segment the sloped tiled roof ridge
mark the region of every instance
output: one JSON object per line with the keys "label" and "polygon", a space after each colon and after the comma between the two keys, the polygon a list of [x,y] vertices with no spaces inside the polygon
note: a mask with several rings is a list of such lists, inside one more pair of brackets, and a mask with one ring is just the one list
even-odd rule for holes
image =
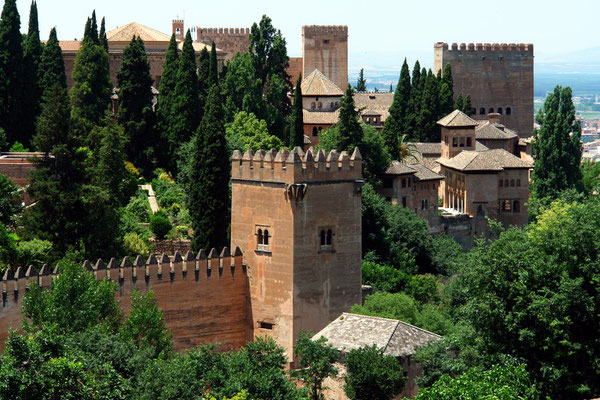
{"label": "sloped tiled roof ridge", "polygon": [[440,125],[446,127],[470,127],[474,126],[475,127],[479,125],[478,122],[468,116],[464,113],[459,110],[455,110],[438,121],[436,122]]}
{"label": "sloped tiled roof ridge", "polygon": [[324,95],[333,96],[343,96],[343,91],[338,86],[317,69],[314,70],[314,71],[304,78],[301,84],[302,93],[303,95],[326,96]]}
{"label": "sloped tiled roof ridge", "polygon": [[109,41],[121,42],[128,42],[135,36],[139,36],[143,41],[148,42],[157,41],[166,42],[170,41],[170,36],[164,33],[136,22],[132,22],[107,32],[106,34]]}

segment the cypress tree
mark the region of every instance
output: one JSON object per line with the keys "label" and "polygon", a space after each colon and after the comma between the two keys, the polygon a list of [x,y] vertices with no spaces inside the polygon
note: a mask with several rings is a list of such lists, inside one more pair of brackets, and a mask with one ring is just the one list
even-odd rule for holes
{"label": "cypress tree", "polygon": [[115,207],[122,207],[126,205],[131,195],[127,186],[125,163],[126,159],[124,142],[123,131],[114,121],[112,118],[107,118],[101,134],[102,138],[100,147],[98,151],[98,160],[94,170],[93,182],[107,191],[111,196],[111,205]]}
{"label": "cypress tree", "polygon": [[367,90],[366,85],[366,80],[364,77],[364,68],[361,68],[357,82],[356,89],[357,92],[364,92]]}
{"label": "cypress tree", "polygon": [[49,38],[43,50],[39,68],[39,85],[43,102],[55,85],[57,85],[66,90],[67,87],[64,61],[61,48],[57,39],[56,27],[51,29]]}
{"label": "cypress tree", "polygon": [[389,92],[392,93],[393,93],[393,86],[394,85],[390,84]]}
{"label": "cypress tree", "polygon": [[20,18],[16,4],[16,0],[5,0],[0,22],[0,127],[4,129],[6,133],[8,142],[12,144],[16,141],[23,142],[22,116],[22,65],[23,61],[22,38],[20,31]]}
{"label": "cypress tree", "polygon": [[425,86],[422,94],[421,107],[417,118],[418,134],[417,138],[421,141],[430,142],[439,142],[441,138],[440,135],[440,130],[436,122],[438,120],[439,112],[439,82],[430,69],[427,74],[422,74],[420,79],[425,79]]}
{"label": "cypress tree", "polygon": [[170,159],[169,140],[173,116],[173,108],[175,87],[177,82],[177,73],[179,66],[179,57],[176,38],[172,34],[166,53],[165,61],[163,65],[163,71],[159,85],[159,93],[156,115],[160,146],[163,150],[158,154],[160,165],[165,168],[169,168],[170,163],[175,161]]}
{"label": "cypress tree", "polygon": [[172,167],[175,171],[175,162],[179,148],[184,143],[189,141],[198,127],[200,110],[198,84],[198,78],[196,72],[195,52],[192,43],[190,32],[187,31],[177,73],[177,79],[173,95],[173,117],[171,121],[169,140],[169,155],[172,162]]}
{"label": "cypress tree", "polygon": [[462,111],[464,108],[464,100],[462,94],[463,93],[459,93],[456,100],[454,107],[454,109],[457,109]]}
{"label": "cypress tree", "polygon": [[289,130],[290,132],[288,142],[287,144],[292,148],[298,146],[302,148],[304,147],[304,127],[303,118],[302,95],[301,84],[302,80],[301,75],[297,79],[293,102],[292,111],[290,118]]}
{"label": "cypress tree", "polygon": [[103,17],[101,21],[101,25],[99,33],[99,41],[102,47],[108,52],[109,48],[108,47],[108,41],[106,33],[105,21],[105,17]]}
{"label": "cypress tree", "polygon": [[453,82],[452,71],[450,63],[447,63],[444,68],[444,71],[442,77],[442,82],[447,84],[449,90],[453,93],[454,88],[453,87]]}
{"label": "cypress tree", "polygon": [[[93,126],[99,125],[109,108],[112,85],[109,73],[109,64],[108,55],[100,45],[95,43],[91,40],[84,40],[76,56],[73,71],[74,84],[70,92],[73,122],[76,135],[87,137]],[[93,143],[87,144],[94,148]]]}
{"label": "cypress tree", "polygon": [[70,114],[69,99],[67,94],[66,87],[59,84],[55,84],[45,91],[45,95],[41,113],[37,121],[36,130],[36,134],[33,139],[33,144],[37,150],[46,153],[50,153],[56,144],[66,143],[68,134],[70,130]]}
{"label": "cypress tree", "polygon": [[569,189],[581,189],[582,179],[580,167],[582,152],[580,143],[581,135],[581,124],[575,117],[575,110],[572,100],[572,92],[570,87],[557,86],[553,93],[549,94],[537,117],[540,129],[534,131],[534,139],[533,146],[536,154],[532,176],[532,197],[539,200],[556,198],[560,192]]}
{"label": "cypress tree", "polygon": [[467,94],[464,100],[463,109],[462,111],[466,114],[468,115],[472,115],[473,113],[472,107],[471,98],[470,94]]}
{"label": "cypress tree", "polygon": [[152,79],[150,73],[150,66],[147,59],[144,43],[142,39],[138,37],[132,39],[128,46],[123,50],[123,59],[121,67],[117,75],[119,91],[119,109],[116,118],[123,127],[127,145],[126,147],[128,159],[144,169],[148,169],[149,165],[144,156],[148,148],[154,144],[153,136],[151,132],[152,121],[146,120],[152,113]]}
{"label": "cypress tree", "polygon": [[100,44],[99,37],[98,27],[97,22],[95,10],[93,10],[92,15],[90,21],[90,38],[92,38],[96,44]]}
{"label": "cypress tree", "polygon": [[398,138],[404,131],[409,110],[409,104],[411,92],[410,74],[406,58],[402,67],[392,104],[389,110],[389,115],[384,124],[382,131],[382,135],[385,141],[387,149],[393,159],[397,159],[399,155],[398,152]]}
{"label": "cypress tree", "polygon": [[[453,80],[452,76],[451,67],[449,63],[444,67],[443,75],[441,75],[439,97],[440,111],[438,117],[441,118],[446,115],[452,112],[455,108],[453,97]],[[461,108],[455,107],[462,110],[462,106]],[[438,75],[440,72],[438,70]]]}
{"label": "cypress tree", "polygon": [[189,209],[194,235],[192,245],[195,250],[203,249],[218,248],[226,245],[230,214],[229,209],[229,187],[230,171],[229,156],[226,145],[222,106],[218,87],[214,85],[210,90],[207,99],[205,112],[202,121],[195,138],[196,148],[192,160],[189,194]]}
{"label": "cypress tree", "polygon": [[38,70],[42,52],[42,48],[39,35],[37,5],[33,0],[30,9],[28,32],[24,47],[23,74],[23,117],[22,121],[24,134],[22,141],[25,146],[29,144],[35,132],[35,122],[40,112],[40,90],[38,82]]}
{"label": "cypress tree", "polygon": [[360,126],[358,113],[356,109],[353,96],[354,96],[354,91],[350,85],[348,85],[340,105],[339,119],[336,125],[339,130],[339,151],[347,150],[349,154],[361,143],[362,137],[362,127]]}
{"label": "cypress tree", "polygon": [[411,81],[410,98],[408,105],[408,109],[404,126],[407,138],[412,140],[417,138],[417,117],[420,111],[421,99],[421,69],[419,61],[417,59],[413,69]]}
{"label": "cypress tree", "polygon": [[210,55],[209,70],[209,87],[218,83],[218,67],[216,51],[216,47],[214,41],[212,43]]}
{"label": "cypress tree", "polygon": [[211,56],[206,47],[201,50],[199,58],[198,75],[198,83],[199,99],[201,114],[203,113],[205,106],[206,99],[210,86],[209,79],[210,81],[210,66]]}

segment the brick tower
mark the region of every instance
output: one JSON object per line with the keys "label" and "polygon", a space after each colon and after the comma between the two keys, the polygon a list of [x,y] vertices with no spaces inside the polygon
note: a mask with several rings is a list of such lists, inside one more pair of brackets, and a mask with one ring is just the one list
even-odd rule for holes
{"label": "brick tower", "polygon": [[331,80],[342,90],[346,89],[348,82],[348,26],[328,26],[312,25],[302,27],[303,51],[303,77],[307,76],[317,69],[327,76]]}
{"label": "brick tower", "polygon": [[182,19],[176,19],[172,21],[172,33],[175,34],[175,37],[178,42],[183,41],[185,33],[184,30],[184,20]]}
{"label": "brick tower", "polygon": [[250,292],[250,307],[248,319],[255,336],[271,335],[286,349],[289,361],[293,356],[293,346],[301,330],[317,332],[342,313],[361,301],[361,172],[362,162],[358,150],[350,158],[346,152],[339,154],[334,150],[327,156],[322,150],[315,154],[311,148],[306,154],[297,146],[290,154],[286,150],[265,152],[261,150],[255,154],[249,151],[242,156],[239,151],[234,152],[232,160],[232,201],[231,244],[242,249],[249,278]]}
{"label": "brick tower", "polygon": [[487,120],[487,114],[494,113],[501,114],[503,123],[509,128],[516,131],[520,137],[528,137],[532,135],[534,116],[533,92],[534,78],[534,52],[532,44],[463,44],[459,46],[455,42],[450,49],[447,43],[438,42],[434,46],[434,68],[436,73],[450,62],[454,84],[454,91],[455,99],[460,92],[464,95],[470,94],[473,110],[471,117],[480,120]]}

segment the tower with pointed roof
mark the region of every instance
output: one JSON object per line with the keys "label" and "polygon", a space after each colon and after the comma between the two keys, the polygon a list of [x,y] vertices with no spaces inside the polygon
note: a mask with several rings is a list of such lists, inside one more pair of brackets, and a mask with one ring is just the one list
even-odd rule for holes
{"label": "tower with pointed roof", "polygon": [[475,150],[476,140],[475,129],[478,125],[477,122],[459,110],[455,110],[437,122],[441,127],[441,157],[450,159],[465,150]]}
{"label": "tower with pointed roof", "polygon": [[334,150],[327,154],[322,150],[316,153],[312,148],[305,153],[298,146],[292,151],[248,151],[243,155],[237,151],[232,156],[232,201],[231,246],[239,246],[243,253],[249,279],[250,298],[248,318],[250,330],[257,336],[272,335],[286,351],[289,361],[293,356],[293,347],[300,331],[317,332],[352,306],[361,302],[361,173],[362,161],[358,148],[351,157],[346,152],[338,153]]}

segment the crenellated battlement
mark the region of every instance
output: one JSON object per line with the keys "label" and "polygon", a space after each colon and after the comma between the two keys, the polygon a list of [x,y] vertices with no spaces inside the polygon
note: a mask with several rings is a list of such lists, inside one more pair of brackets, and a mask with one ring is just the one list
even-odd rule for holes
{"label": "crenellated battlement", "polygon": [[197,27],[198,35],[243,35],[245,36],[250,34],[250,28],[209,28]]}
{"label": "crenellated battlement", "polygon": [[480,43],[467,43],[469,44],[461,43],[462,44],[452,43],[451,47],[447,43],[439,42],[434,45],[434,49],[438,51],[453,52],[463,52],[468,54],[475,53],[479,55],[483,53],[489,53],[493,54],[502,53],[509,53],[521,55],[533,56],[534,46],[533,44],[518,43],[519,44],[513,43],[508,44],[506,43],[492,43],[494,44],[487,43],[484,44]]}
{"label": "crenellated battlement", "polygon": [[362,160],[360,152],[356,147],[351,157],[344,150],[340,153],[336,150],[331,150],[327,155],[324,150],[317,151],[311,147],[305,152],[299,147],[295,147],[290,153],[286,148],[278,152],[273,149],[269,151],[259,150],[255,153],[249,149],[242,155],[239,150],[234,151],[232,158],[232,178],[240,180],[288,183],[297,183],[323,181],[360,180],[362,176]]}
{"label": "crenellated battlement", "polygon": [[[94,264],[87,260],[83,262],[82,267],[93,273],[98,280],[108,279],[118,283],[121,288],[127,285],[132,285],[141,290],[147,290],[151,288],[154,281],[167,281],[173,283],[180,280],[200,281],[210,279],[215,276],[221,277],[225,274],[233,275],[238,271],[245,275],[246,271],[241,250],[237,247],[232,255],[226,246],[219,254],[214,247],[207,256],[204,250],[200,250],[195,256],[190,250],[183,257],[178,251],[171,257],[164,253],[158,258],[151,254],[145,261],[139,254],[133,261],[128,257],[124,257],[120,262],[115,258],[111,258],[106,264],[103,259],[98,259]],[[31,282],[36,282],[42,289],[50,289],[60,273],[58,265],[53,270],[45,263],[38,272],[33,265],[29,266],[26,272],[21,266],[13,273],[11,269],[6,271],[2,278],[2,303],[3,307],[20,301]]]}
{"label": "crenellated battlement", "polygon": [[348,35],[348,26],[344,25],[303,25],[302,28],[303,35],[308,33],[311,34],[320,34],[324,33],[337,34],[341,34]]}

